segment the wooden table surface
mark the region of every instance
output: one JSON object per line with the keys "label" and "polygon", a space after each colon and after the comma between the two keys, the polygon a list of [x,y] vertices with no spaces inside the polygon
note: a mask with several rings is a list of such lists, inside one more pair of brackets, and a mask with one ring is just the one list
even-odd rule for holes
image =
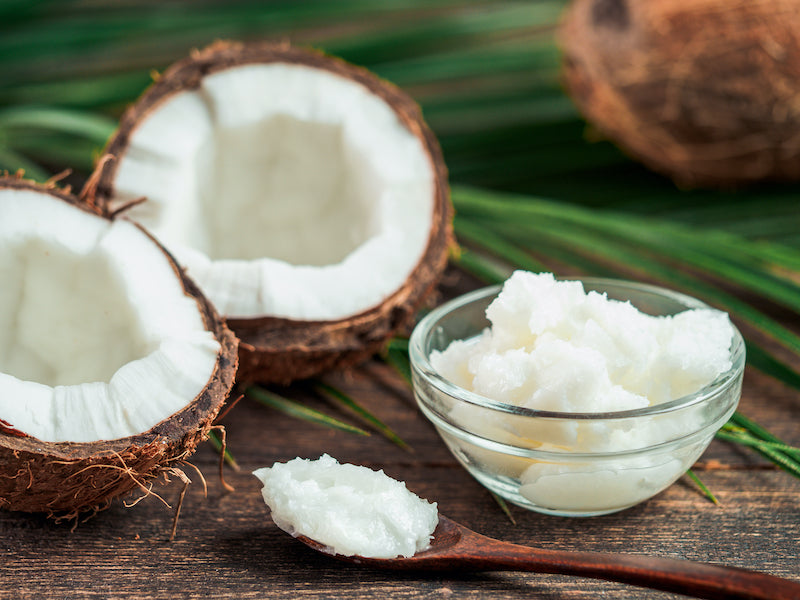
{"label": "wooden table surface", "polygon": [[[219,479],[217,454],[209,444],[202,444],[192,461],[209,483],[206,497],[196,472],[186,469],[194,483],[188,488],[174,541],[169,541],[174,511],[152,496],[129,508],[119,502],[74,528],[31,515],[0,512],[0,598],[542,598],[547,599],[670,598],[679,596],[600,581],[563,576],[517,573],[394,574],[356,567],[314,553],[273,526],[251,470],[299,456],[314,458],[325,452],[345,461],[383,469],[423,497],[437,501],[441,512],[483,534],[518,543],[553,548],[649,554],[749,568],[800,581],[800,482],[742,447],[715,440],[694,469],[722,502],[720,507],[709,502],[686,477],[650,501],[617,514],[586,519],[544,516],[512,506],[513,524],[486,491],[461,468],[417,409],[405,381],[377,359],[351,372],[327,377],[390,425],[414,450],[407,453],[379,435],[358,436],[308,424],[244,398],[224,419],[230,449],[242,467],[238,473],[227,467],[224,477],[236,490],[226,493]],[[748,367],[740,410],[790,443],[800,446],[800,394]],[[281,393],[303,399],[314,407],[336,415],[338,410],[300,384]],[[182,485],[178,482],[154,489],[174,508]]]}

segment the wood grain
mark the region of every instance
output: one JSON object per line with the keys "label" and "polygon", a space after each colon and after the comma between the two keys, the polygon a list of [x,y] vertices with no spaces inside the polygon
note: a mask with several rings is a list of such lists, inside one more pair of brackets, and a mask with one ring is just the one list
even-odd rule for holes
{"label": "wood grain", "polygon": [[[217,456],[209,444],[202,445],[192,461],[209,482],[206,498],[196,472],[185,470],[194,481],[186,495],[175,540],[168,542],[174,512],[152,496],[128,509],[120,503],[75,527],[27,515],[0,511],[0,598],[411,598],[507,598],[514,599],[675,598],[679,596],[600,581],[565,576],[513,573],[421,575],[383,572],[346,565],[315,553],[273,526],[259,492],[259,482],[249,474],[253,469],[298,456],[315,458],[325,451],[339,459],[382,469],[422,496],[438,502],[441,512],[482,534],[508,541],[554,549],[621,552],[687,559],[752,569],[800,581],[800,482],[746,449],[715,440],[695,469],[722,502],[721,508],[709,503],[686,477],[652,500],[621,513],[588,519],[550,517],[511,507],[516,526],[501,512],[492,497],[457,464],[429,424],[421,417],[403,380],[377,360],[354,371],[329,378],[393,427],[414,449],[407,453],[377,434],[365,438],[303,423],[244,398],[224,420],[230,448],[242,467],[239,473],[226,469],[226,478],[237,490],[225,493],[217,475]],[[800,446],[800,394],[750,369],[746,372],[741,410],[789,442]],[[302,384],[282,392],[344,419],[350,419]],[[155,490],[174,507],[182,486],[179,482]]]}

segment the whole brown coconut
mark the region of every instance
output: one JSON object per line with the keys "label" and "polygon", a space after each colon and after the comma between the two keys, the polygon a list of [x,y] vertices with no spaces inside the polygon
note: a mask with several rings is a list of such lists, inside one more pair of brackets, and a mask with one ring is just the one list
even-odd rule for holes
{"label": "whole brown coconut", "polygon": [[576,0],[568,11],[560,33],[564,54],[564,72],[567,89],[587,120],[630,155],[682,185],[728,187],[760,180],[797,180],[800,176],[800,11],[794,0]]}
{"label": "whole brown coconut", "polygon": [[[126,113],[106,149],[115,159],[98,166],[97,187],[88,194],[98,205],[111,207],[141,195],[148,201],[129,212],[172,250],[240,338],[238,380],[284,384],[357,363],[377,352],[390,337],[407,327],[433,290],[444,270],[452,241],[452,214],[446,170],[437,141],[410,96],[366,70],[317,51],[285,45],[219,42],[171,66]],[[382,197],[397,191],[369,170],[381,151],[381,128],[387,128],[385,165],[399,165],[411,155],[420,167],[409,172],[429,172],[422,243],[409,250],[399,246],[392,251],[396,257],[413,251],[414,261],[405,274],[390,264],[379,263],[361,253],[358,266],[339,276],[325,275],[324,284],[298,284],[311,273],[338,269],[374,240],[375,232],[352,234],[350,223],[374,223],[381,218],[370,215]],[[396,271],[397,284],[354,307],[326,312],[324,305],[346,304],[368,285]],[[201,183],[194,188],[191,182],[172,192],[147,181],[173,182],[165,165],[175,165]],[[186,231],[178,231],[179,214],[198,215],[202,223]],[[409,194],[407,208],[399,201],[398,221],[415,212],[419,195]],[[206,259],[192,262],[196,249],[212,260],[213,275],[207,274]],[[343,185],[349,191],[321,202],[318,198]],[[323,311],[294,310],[314,298]],[[373,137],[371,150],[354,149],[358,139]],[[349,236],[362,237],[350,247],[339,247]],[[192,249],[184,255],[173,246],[173,240]],[[393,149],[391,137],[406,137],[397,144],[406,150]],[[292,300],[281,297],[284,287],[295,293]],[[189,150],[171,142],[183,138]],[[173,208],[182,196],[186,209]],[[285,240],[267,247],[271,238]]]}
{"label": "whole brown coconut", "polygon": [[[166,251],[147,233],[135,226],[134,231],[141,244],[153,246],[169,264],[185,296],[194,302],[203,324],[220,346],[211,374],[202,390],[194,398],[187,398],[184,406],[145,431],[117,439],[99,439],[88,441],[44,441],[27,432],[16,422],[10,422],[7,414],[0,414],[0,508],[16,511],[40,512],[56,518],[72,518],[84,511],[96,511],[107,507],[112,500],[133,491],[147,495],[156,477],[177,473],[176,469],[191,455],[199,442],[205,439],[233,384],[237,360],[237,340],[191,280],[186,277]],[[65,191],[16,178],[0,177],[0,200],[8,194],[20,196],[6,205],[7,211],[15,205],[28,204],[42,195],[57,202],[45,201],[60,211],[62,204],[69,206],[68,212],[75,211],[112,223],[111,217],[101,211],[95,211]],[[36,391],[42,390],[42,383],[21,376],[8,378],[4,368],[0,368],[3,385],[30,386]],[[54,419],[74,421],[77,429],[103,410],[89,405],[90,414],[60,414]],[[32,221],[44,221],[50,218],[45,210],[17,227],[24,236]],[[13,246],[10,255],[2,256],[9,249],[0,238],[0,259],[11,265],[16,264]],[[54,305],[68,302],[71,289],[63,289],[63,297],[53,299]],[[13,216],[5,212],[3,218],[14,227]],[[111,353],[114,349],[107,345],[100,348],[100,353]],[[114,346],[127,344],[127,339],[114,339]],[[55,418],[42,413],[37,420],[44,421]],[[25,404],[31,399],[24,396],[14,400]],[[47,261],[51,252],[45,248],[43,261]],[[78,350],[67,348],[65,354],[77,354]],[[12,347],[12,353],[22,352],[21,346]],[[6,348],[0,348],[0,354],[10,355]],[[131,413],[135,414],[139,406],[130,406]],[[9,366],[8,358],[0,367]],[[95,294],[104,293],[97,287]],[[30,245],[23,247],[32,253]]]}

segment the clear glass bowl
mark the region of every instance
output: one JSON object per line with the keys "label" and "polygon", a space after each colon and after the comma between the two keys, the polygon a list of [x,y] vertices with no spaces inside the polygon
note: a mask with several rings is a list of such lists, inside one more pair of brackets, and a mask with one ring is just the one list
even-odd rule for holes
{"label": "clear glass bowl", "polygon": [[[484,311],[502,288],[496,286],[469,293],[442,305],[422,319],[411,336],[410,349],[414,391],[417,403],[459,462],[484,486],[515,504],[541,513],[565,516],[593,516],[619,511],[644,501],[668,487],[700,457],[719,428],[728,420],[739,402],[745,359],[744,341],[736,329],[731,346],[731,368],[699,392],[668,402],[635,410],[601,413],[561,413],[534,410],[494,401],[457,386],[440,375],[428,361],[432,351],[443,350],[454,340],[474,338],[490,325]],[[662,288],[627,281],[582,278],[585,289],[606,293],[609,298],[630,302],[641,311],[653,315],[670,315],[692,308],[707,308],[706,304],[694,298]],[[570,439],[594,440],[591,452],[569,450]]]}

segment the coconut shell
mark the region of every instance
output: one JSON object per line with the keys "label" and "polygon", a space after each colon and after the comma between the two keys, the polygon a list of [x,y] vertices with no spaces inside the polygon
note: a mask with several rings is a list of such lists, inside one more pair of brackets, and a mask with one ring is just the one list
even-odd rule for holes
{"label": "coconut shell", "polygon": [[[84,511],[96,511],[107,507],[112,500],[133,491],[147,494],[155,478],[177,467],[193,453],[198,443],[206,438],[213,421],[223,405],[233,385],[237,362],[237,340],[196,286],[183,272],[165,249],[158,245],[168,258],[181,282],[186,294],[195,299],[207,329],[213,333],[221,348],[215,369],[204,390],[184,408],[142,434],[110,441],[104,440],[87,443],[62,443],[44,442],[7,426],[0,428],[0,508],[17,511],[45,513],[55,518],[72,518]],[[58,198],[90,213],[99,214],[73,196],[52,186],[46,187],[18,178],[0,178],[0,190],[9,188],[29,189]]]}
{"label": "coconut shell", "polygon": [[[428,244],[416,268],[402,287],[373,308],[354,316],[334,321],[302,321],[265,315],[253,318],[228,318],[228,324],[240,339],[238,380],[285,384],[298,379],[311,377],[332,369],[346,367],[364,360],[380,349],[391,336],[410,326],[416,313],[433,291],[446,266],[449,249],[454,243],[452,228],[453,213],[447,179],[447,172],[438,142],[424,121],[419,107],[407,94],[367,70],[314,50],[293,47],[287,44],[218,42],[169,67],[123,116],[119,128],[109,141],[106,152],[114,157],[124,157],[132,133],[151,113],[177,92],[196,89],[206,75],[239,65],[278,63],[299,64],[331,72],[361,84],[392,107],[400,120],[420,141],[428,156],[435,179],[434,214]],[[110,210],[114,199],[114,184],[118,161],[111,160],[99,165],[94,177],[96,185],[86,195],[91,202]]]}
{"label": "coconut shell", "polygon": [[588,121],[631,156],[685,186],[730,187],[760,180],[796,180],[800,178],[800,16],[796,2],[775,0],[575,0],[567,13],[561,29],[566,88]]}

